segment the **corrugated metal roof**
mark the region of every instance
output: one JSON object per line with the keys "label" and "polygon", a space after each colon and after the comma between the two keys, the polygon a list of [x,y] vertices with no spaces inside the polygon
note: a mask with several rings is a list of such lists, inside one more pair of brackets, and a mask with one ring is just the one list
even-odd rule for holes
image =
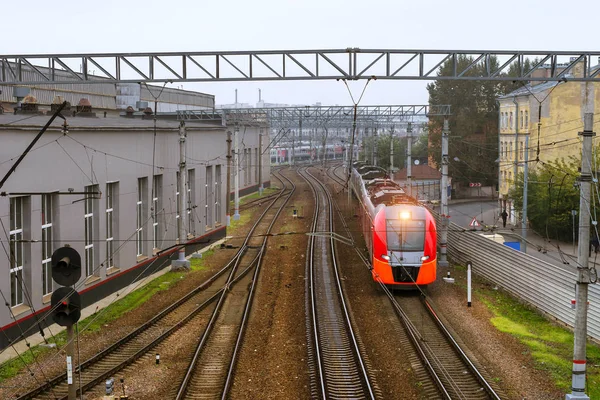
{"label": "corrugated metal roof", "polygon": [[554,82],[545,82],[540,84],[534,85],[528,84],[509,93],[505,95],[497,97],[501,99],[516,97],[521,96],[528,95],[532,93],[535,94],[553,88],[561,82],[552,81]]}

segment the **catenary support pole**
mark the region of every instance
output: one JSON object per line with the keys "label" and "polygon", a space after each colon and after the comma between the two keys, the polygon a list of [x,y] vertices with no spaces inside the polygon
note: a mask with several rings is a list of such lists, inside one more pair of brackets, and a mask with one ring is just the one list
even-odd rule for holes
{"label": "catenary support pole", "polygon": [[523,193],[522,225],[522,231],[521,235],[523,239],[523,245],[521,249],[523,253],[527,253],[527,218],[528,196],[528,180],[529,142],[529,136],[527,133],[525,136],[524,151],[524,163],[523,172],[524,176]]}
{"label": "catenary support pole", "polygon": [[[179,210],[179,219],[180,221],[178,233],[179,240],[179,244],[182,245],[187,241],[187,238],[185,230],[187,226],[187,210],[186,206],[187,202],[186,167],[186,134],[185,121],[180,121],[179,133],[180,155],[178,182],[179,194],[178,202]],[[190,268],[190,262],[185,257],[185,246],[180,246],[177,260],[172,261],[172,267],[179,268]]]}
{"label": "catenary support pole", "polygon": [[264,190],[263,184],[262,171],[262,163],[263,153],[262,146],[263,128],[260,128],[259,141],[259,147],[258,168],[259,190],[259,195],[262,195]]}
{"label": "catenary support pole", "polygon": [[394,166],[394,126],[392,126],[390,132],[390,162],[389,175],[393,180]]}
{"label": "catenary support pole", "polygon": [[412,185],[412,123],[408,121],[407,132],[407,178],[408,192],[410,196],[413,196]]}
{"label": "catenary support pole", "polygon": [[354,150],[354,145],[356,129],[357,115],[357,104],[354,104],[353,124],[352,127],[352,134],[350,146],[350,156],[348,164],[348,206],[350,210],[351,200],[350,179],[351,179]]}
{"label": "catenary support pole", "polygon": [[378,136],[377,127],[376,127],[374,129],[373,127],[374,146],[373,159],[373,163],[376,167],[378,164]]}
{"label": "catenary support pole", "polygon": [[[231,203],[230,199],[231,189],[231,174],[232,152],[232,133],[228,129],[226,143],[227,141],[227,168],[226,191],[226,226],[230,226],[231,220]],[[262,180],[259,178],[260,182],[262,187]],[[259,170],[259,174],[261,174],[262,170]],[[262,151],[260,159],[262,160]]]}
{"label": "catenary support pole", "polygon": [[239,147],[238,143],[239,137],[239,128],[236,123],[234,131],[234,183],[235,187],[234,192],[234,206],[235,208],[233,217],[235,221],[240,219],[239,208]]}
{"label": "catenary support pole", "polygon": [[66,357],[67,374],[68,392],[68,400],[76,400],[76,392],[77,388],[74,382],[73,373],[74,342],[74,329],[72,325],[66,326],[67,334]]}
{"label": "catenary support pole", "polygon": [[587,333],[588,285],[590,281],[589,256],[590,232],[590,207],[592,176],[591,164],[592,156],[592,140],[595,135],[593,131],[593,115],[594,83],[583,83],[585,96],[584,113],[584,130],[580,134],[583,139],[581,165],[581,172],[579,180],[580,188],[579,233],[577,265],[578,275],[576,289],[576,310],[574,330],[574,352],[572,368],[572,392],[566,395],[566,400],[590,400],[585,392],[586,376],[586,349]]}
{"label": "catenary support pole", "polygon": [[441,189],[441,218],[440,241],[440,258],[437,264],[441,267],[448,267],[447,254],[448,218],[449,218],[448,211],[448,147],[449,133],[450,135],[448,117],[444,118],[442,134],[442,155],[441,160],[442,166]]}

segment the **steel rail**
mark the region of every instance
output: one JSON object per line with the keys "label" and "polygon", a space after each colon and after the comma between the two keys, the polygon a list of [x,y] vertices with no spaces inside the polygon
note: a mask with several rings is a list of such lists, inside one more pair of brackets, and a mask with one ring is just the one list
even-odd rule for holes
{"label": "steel rail", "polygon": [[[353,343],[353,348],[362,372],[362,377],[367,388],[371,399],[376,399],[373,390],[365,364],[363,360],[354,330],[352,326],[351,320],[345,298],[340,276],[336,253],[336,246],[334,237],[330,237],[330,247],[336,280],[335,280],[339,296],[347,325],[348,330]],[[308,171],[307,172],[321,187],[328,200],[329,208],[329,231],[334,233],[334,223],[333,200],[330,193],[323,183]]]}
{"label": "steel rail", "polygon": [[[221,310],[226,297],[227,291],[223,291],[219,298],[216,306],[195,350],[194,354],[186,370],[183,381],[179,386],[176,396],[176,400],[180,400],[185,398],[201,354],[204,349],[214,327]],[[284,190],[282,190],[276,198],[272,200],[255,222],[246,237],[242,246],[244,249],[248,249],[248,243],[254,232],[273,205],[283,196]],[[232,269],[228,278],[228,282],[232,280],[242,256],[241,254],[236,263]],[[266,235],[263,240],[263,246],[267,239]],[[287,201],[280,206],[280,209],[284,207]],[[255,258],[258,259],[260,255],[260,251]],[[273,220],[270,225],[272,226]]]}
{"label": "steel rail", "polygon": [[[426,354],[427,353],[421,344],[420,335],[418,331],[410,321],[408,317],[398,303],[393,294],[382,281],[378,276],[375,276],[377,282],[390,301],[395,311],[407,327],[407,332],[417,352],[423,361],[433,380],[436,385],[440,390],[442,395],[447,399],[451,399],[452,397],[445,387]],[[499,400],[500,396],[496,393],[459,345],[439,318],[429,303],[425,299],[424,302],[426,308],[440,329],[442,333],[448,340],[457,353],[491,398]],[[372,268],[370,262],[358,248],[354,246],[355,251],[372,274]],[[341,212],[336,202],[335,206],[346,230],[348,236],[352,238],[350,230],[342,216]],[[333,177],[328,171],[328,175],[339,182],[340,180]],[[337,177],[334,170],[333,174]]]}
{"label": "steel rail", "polygon": [[265,253],[268,240],[268,235],[271,231],[281,212],[293,194],[295,193],[296,185],[280,171],[277,171],[292,187],[284,203],[277,212],[267,230],[267,234],[263,242],[252,282],[241,325],[231,359],[221,399],[225,400],[227,397],[233,380],[233,376],[239,352],[241,347],[253,302],[254,293],[262,265],[262,259]]}
{"label": "steel rail", "polygon": [[[369,398],[376,399],[369,377],[358,343],[352,324],[344,296],[339,274],[339,268],[337,263],[334,239],[330,237],[330,248],[337,293],[343,315],[343,322],[352,343],[351,350],[356,362],[359,366],[360,376],[363,385],[367,390]],[[319,368],[321,380],[321,387],[323,399],[328,398],[328,391],[326,379],[324,377],[323,372],[325,365],[324,359],[321,355],[320,337],[318,328],[317,297],[315,294],[315,289],[316,283],[314,279],[314,248],[315,238],[313,235],[311,238],[310,276],[311,282],[311,307],[313,314],[313,332],[315,336],[315,344],[317,351],[317,359],[320,364]],[[311,187],[315,196],[315,216],[312,227],[312,232],[315,232],[317,225],[317,221],[320,209],[318,191],[324,195],[328,205],[329,221],[329,230],[333,233],[333,202],[329,192],[323,184],[307,170],[300,174]],[[310,177],[312,179],[307,178],[304,174]]]}

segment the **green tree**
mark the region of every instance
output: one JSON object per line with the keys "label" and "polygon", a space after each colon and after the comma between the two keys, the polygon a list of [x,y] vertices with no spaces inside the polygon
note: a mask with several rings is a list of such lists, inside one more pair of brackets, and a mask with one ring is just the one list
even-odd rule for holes
{"label": "green tree", "polygon": [[[572,157],[566,160],[561,159],[539,165],[529,174],[528,195],[528,203],[527,210],[530,227],[545,236],[555,239],[570,242],[573,234],[573,224],[571,210],[579,211],[580,193],[577,185],[578,169],[581,160]],[[509,194],[514,201],[515,207],[519,211],[523,206],[523,173],[517,179],[515,187]],[[591,210],[593,219],[596,210],[600,207],[597,196],[593,196]],[[578,220],[576,217],[575,222],[575,229],[577,234]],[[596,166],[600,159],[596,156]],[[594,188],[593,193],[597,193]]]}

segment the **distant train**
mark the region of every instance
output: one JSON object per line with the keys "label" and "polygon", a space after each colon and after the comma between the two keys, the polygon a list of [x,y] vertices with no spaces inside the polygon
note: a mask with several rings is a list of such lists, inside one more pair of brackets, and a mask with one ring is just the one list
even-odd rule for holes
{"label": "distant train", "polygon": [[435,221],[429,210],[407,195],[401,187],[390,179],[384,169],[359,162],[353,164],[351,186],[360,204],[361,225],[372,263],[372,272],[374,279],[379,278],[384,284],[399,288],[412,288],[430,284],[436,280],[437,250],[436,228]]}

